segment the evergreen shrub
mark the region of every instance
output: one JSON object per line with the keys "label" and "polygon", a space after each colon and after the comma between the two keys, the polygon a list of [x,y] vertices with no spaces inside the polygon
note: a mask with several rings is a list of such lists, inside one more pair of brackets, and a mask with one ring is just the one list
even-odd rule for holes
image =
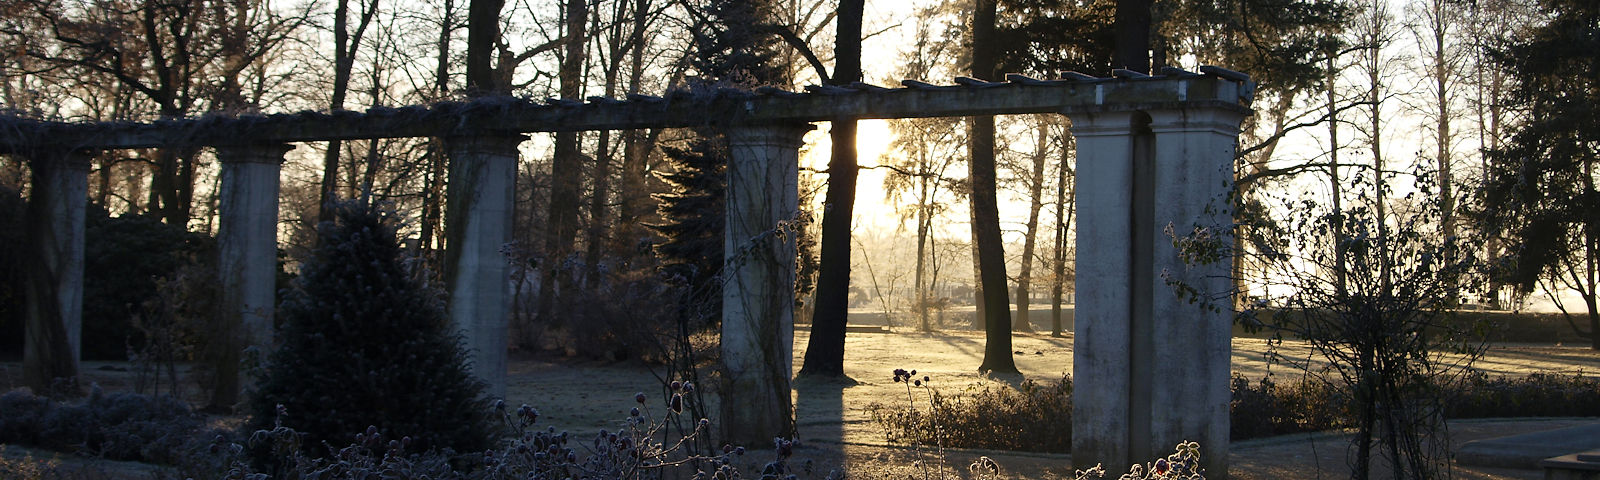
{"label": "evergreen shrub", "polygon": [[279,424],[297,430],[307,446],[349,444],[353,434],[375,425],[384,435],[413,438],[413,450],[452,449],[459,452],[483,450],[490,445],[490,430],[483,397],[484,386],[470,375],[465,350],[450,326],[440,295],[409,272],[397,239],[397,221],[392,212],[367,204],[343,203],[327,207],[335,209],[333,220],[318,225],[318,242],[277,312],[284,324],[277,337],[280,347],[272,354],[252,402],[251,430],[271,430]]}

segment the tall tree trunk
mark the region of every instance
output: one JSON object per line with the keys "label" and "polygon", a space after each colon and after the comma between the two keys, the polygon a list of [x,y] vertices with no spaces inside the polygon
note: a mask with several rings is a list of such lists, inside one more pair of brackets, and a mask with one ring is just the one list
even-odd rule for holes
{"label": "tall tree trunk", "polygon": [[927,262],[929,233],[931,229],[931,181],[926,154],[921,154],[917,163],[918,185],[916,194],[918,201],[916,208],[917,236],[916,240],[917,244],[914,281],[916,290],[920,330],[926,332],[933,331],[929,316],[930,304],[929,294],[930,284],[924,282]]}
{"label": "tall tree trunk", "polygon": [[[548,259],[543,266],[544,271],[538,307],[539,319],[547,321],[553,318],[556,289],[570,282],[571,278],[559,271],[565,257],[572,252],[577,226],[579,203],[581,193],[584,156],[580,149],[579,132],[559,132],[555,134],[550,178],[551,189],[545,250]],[[588,16],[588,0],[567,0],[565,7],[565,52],[558,74],[560,97],[569,100],[581,100]]]}
{"label": "tall tree trunk", "polygon": [[[980,262],[979,235],[976,227],[978,223],[975,209],[969,207],[970,242],[972,255],[973,293],[974,315],[971,319],[970,327],[975,330],[984,329],[987,321],[987,306],[984,293],[982,272],[979,266]],[[970,188],[967,193],[970,205],[972,192]]]}
{"label": "tall tree trunk", "polygon": [[1152,0],[1116,0],[1114,23],[1115,39],[1115,48],[1114,67],[1121,68],[1143,73],[1150,73],[1150,52],[1151,10]]}
{"label": "tall tree trunk", "polygon": [[1045,182],[1044,178],[1049,136],[1049,124],[1041,118],[1029,187],[1030,208],[1025,230],[1024,249],[1020,264],[1016,297],[1017,317],[1013,322],[1013,331],[1033,333],[1029,308],[1031,298],[1031,281],[1033,257],[1036,250],[1039,215],[1043,205],[1042,193]]}
{"label": "tall tree trunk", "polygon": [[[1388,43],[1384,41],[1389,25],[1386,3],[1377,3],[1383,0],[1375,0],[1370,9],[1366,35],[1369,42],[1364,65],[1368,79],[1369,123],[1368,144],[1373,160],[1373,176],[1375,225],[1379,240],[1388,238],[1386,189],[1386,162],[1382,147],[1382,105],[1385,79],[1383,75],[1384,62],[1383,49]],[[1387,294],[1392,284],[1392,262],[1380,262],[1379,267],[1380,292]],[[1388,242],[1378,242],[1381,258],[1387,258]]]}
{"label": "tall tree trunk", "polygon": [[499,16],[505,0],[470,0],[468,15],[466,90],[469,95],[478,96],[508,93],[509,86],[498,85],[493,64],[496,53],[495,47],[499,41]]}
{"label": "tall tree trunk", "polygon": [[[600,285],[602,254],[608,231],[607,221],[613,217],[607,214],[611,184],[612,149],[611,145],[612,131],[606,130],[599,133],[592,171],[593,192],[590,197],[589,214],[590,221],[585,246],[585,286],[591,290],[597,289]],[[603,95],[608,98],[616,97],[619,79],[628,50],[635,47],[631,42],[632,32],[624,37],[622,18],[627,15],[628,2],[618,1],[613,6],[612,23],[608,26],[602,26],[597,14],[594,27],[597,31],[603,29],[607,31],[607,51],[604,75]]]}
{"label": "tall tree trunk", "polygon": [[[446,168],[448,161],[441,138],[429,138],[425,157],[428,167],[423,195],[422,216],[417,249],[431,251],[435,233],[441,219],[445,184],[447,180]],[[433,91],[433,98],[443,98],[449,91],[450,42],[454,29],[455,0],[444,0],[442,7],[442,19],[435,45],[437,49],[435,64]],[[429,254],[427,263],[435,272],[440,271],[441,266],[436,263],[435,256]]]}
{"label": "tall tree trunk", "polygon": [[[1012,355],[1010,325],[1003,245],[998,215],[997,186],[994,146],[995,138],[995,121],[993,116],[973,117],[969,142],[969,177],[973,183],[972,203],[979,254],[979,268],[987,306],[985,318],[986,344],[980,371],[1007,374],[1018,374]],[[997,0],[978,0],[973,25],[972,76],[986,80],[995,80],[998,60],[996,33]]]}
{"label": "tall tree trunk", "polygon": [[[372,0],[372,4],[362,6],[355,32],[350,32],[348,18],[350,0],[339,0],[335,7],[334,20],[335,53],[334,58],[334,76],[331,94],[330,111],[344,111],[352,74],[354,58],[366,30],[377,12],[378,0]],[[340,156],[343,146],[341,140],[330,140],[326,146],[318,207],[318,222],[332,221],[332,210],[325,207],[338,196],[337,191]]]}
{"label": "tall tree trunk", "polygon": [[[614,237],[619,244],[617,250],[632,252],[645,233],[639,220],[651,211],[650,198],[647,189],[647,162],[659,129],[651,132],[632,130],[623,132],[623,151],[621,187],[618,192],[619,200],[617,229]],[[643,83],[646,33],[649,26],[651,0],[633,0],[633,28],[629,41],[633,47],[629,54],[630,60],[628,94],[638,94]]]}
{"label": "tall tree trunk", "polygon": [[[819,278],[816,289],[816,306],[812,319],[812,331],[802,369],[801,375],[836,377],[844,377],[843,362],[848,310],[848,290],[850,277],[851,233],[858,169],[856,145],[857,121],[853,118],[833,120],[831,132],[832,152],[828,172],[829,176],[822,224]],[[840,0],[837,12],[835,53],[836,65],[830,84],[843,85],[862,80],[861,37],[864,0]]]}
{"label": "tall tree trunk", "polygon": [[1072,154],[1072,148],[1067,139],[1069,135],[1064,133],[1060,145],[1062,150],[1057,179],[1056,228],[1054,240],[1052,300],[1052,337],[1063,337],[1063,291],[1066,284],[1067,234],[1071,227],[1072,215],[1075,204],[1075,197],[1069,197],[1067,187],[1070,171],[1068,160]]}
{"label": "tall tree trunk", "polygon": [[1348,259],[1344,240],[1345,236],[1342,196],[1342,182],[1339,171],[1339,154],[1340,148],[1338,132],[1338,107],[1336,101],[1336,83],[1338,71],[1333,52],[1328,52],[1325,83],[1328,114],[1330,191],[1332,207],[1335,214],[1333,227],[1335,258],[1335,284],[1337,298],[1348,298]]}
{"label": "tall tree trunk", "polygon": [[[1441,232],[1447,240],[1456,237],[1455,211],[1456,201],[1453,186],[1453,139],[1452,123],[1455,113],[1451,107],[1451,91],[1458,72],[1452,65],[1455,60],[1449,40],[1450,32],[1457,24],[1453,6],[1445,0],[1431,0],[1426,6],[1425,21],[1431,31],[1430,74],[1434,89],[1435,113],[1436,158],[1438,173]],[[1448,308],[1458,308],[1460,299],[1459,282],[1452,279],[1446,304]],[[1447,259],[1453,263],[1457,258],[1452,251]]]}

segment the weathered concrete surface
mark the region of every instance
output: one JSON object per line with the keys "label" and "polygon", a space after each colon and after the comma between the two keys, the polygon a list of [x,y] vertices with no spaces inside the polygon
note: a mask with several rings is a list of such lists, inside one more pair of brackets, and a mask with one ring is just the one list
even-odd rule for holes
{"label": "weathered concrete surface", "polygon": [[[69,371],[74,375],[80,370],[82,327],[83,282],[87,185],[91,152],[79,150],[64,150],[48,153],[49,158],[40,158],[33,162],[36,199],[30,199],[29,216],[36,230],[28,233],[33,251],[29,252],[35,269],[30,269],[28,292],[29,324],[25,327],[24,352],[25,376],[48,372],[64,373]],[[37,388],[50,385],[52,378],[28,378],[27,383]],[[46,220],[38,223],[35,216],[44,216]]]}
{"label": "weathered concrete surface", "polygon": [[1600,479],[1600,450],[1590,450],[1584,452],[1568,454],[1542,460],[1538,464],[1544,471],[1546,480],[1593,480]]}
{"label": "weathered concrete surface", "polygon": [[[1181,441],[1198,441],[1205,453],[1202,462],[1209,478],[1226,478],[1230,422],[1231,326],[1230,265],[1224,257],[1210,262],[1185,262],[1178,247],[1181,241],[1199,241],[1199,247],[1231,247],[1231,204],[1228,198],[1233,189],[1233,163],[1242,113],[1233,109],[1197,108],[1149,111],[1154,140],[1154,239],[1150,284],[1152,309],[1150,391],[1150,454],[1163,456]],[[1172,282],[1191,288],[1202,300],[1179,295]]]}
{"label": "weathered concrete surface", "polygon": [[1253,85],[1240,74],[1202,67],[1207,74],[1185,73],[1137,79],[1034,80],[1018,78],[1010,83],[935,86],[910,82],[911,88],[819,88],[816,93],[726,90],[669,92],[664,98],[640,96],[626,101],[558,102],[547,104],[525,99],[503,97],[402,108],[375,108],[367,112],[303,113],[243,117],[235,119],[213,117],[168,121],[160,125],[127,124],[87,125],[18,121],[15,128],[0,128],[0,148],[42,142],[100,148],[135,148],[180,145],[215,145],[245,142],[294,142],[339,139],[466,136],[485,131],[511,132],[564,131],[817,122],[843,118],[875,119],[1156,109],[1211,104],[1243,110],[1253,94]]}
{"label": "weathered concrete surface", "polygon": [[[1548,458],[1600,449],[1600,424],[1591,424],[1467,442],[1461,445],[1456,454],[1456,462],[1467,465],[1516,468],[1540,468],[1541,462]],[[1596,470],[1600,472],[1600,464],[1596,464]]]}
{"label": "weathered concrete surface", "polygon": [[[1228,194],[1232,188],[1232,164],[1241,111],[1236,108],[1200,108],[1073,114],[1073,131],[1078,139],[1079,213],[1076,344],[1074,350],[1074,454],[1084,461],[1116,468],[1165,456],[1181,441],[1197,441],[1201,445],[1208,478],[1225,478],[1229,424],[1230,316],[1226,262],[1189,266],[1180,256],[1174,241],[1188,236],[1227,246]],[[1174,284],[1180,284],[1215,302],[1208,305],[1178,294]]]}
{"label": "weathered concrete surface", "polygon": [[504,398],[506,386],[510,291],[507,262],[502,249],[512,240],[512,236],[518,145],[527,138],[520,135],[449,137],[446,144],[450,158],[447,211],[445,221],[447,245],[444,275],[449,296],[448,307],[452,324],[462,337],[472,363],[471,372],[487,385],[487,394],[494,398]]}
{"label": "weathered concrete surface", "polygon": [[1079,215],[1076,244],[1076,323],[1073,357],[1074,398],[1073,403],[1073,457],[1086,462],[1075,466],[1084,470],[1100,463],[1109,467],[1129,464],[1129,416],[1131,319],[1129,309],[1133,301],[1130,295],[1132,252],[1130,248],[1133,181],[1132,112],[1106,112],[1072,117],[1077,149],[1076,195]]}
{"label": "weathered concrete surface", "polygon": [[216,153],[221,165],[219,201],[220,224],[218,230],[221,329],[228,346],[220,360],[212,406],[225,408],[237,403],[240,390],[253,379],[241,378],[239,364],[248,349],[263,359],[274,347],[273,327],[276,302],[277,243],[281,163],[292,145],[269,144],[265,145],[218,147]]}
{"label": "weathered concrete surface", "polygon": [[806,124],[737,127],[726,130],[730,148],[727,193],[721,348],[722,364],[722,430],[724,441],[761,449],[775,437],[791,437],[794,433],[794,408],[791,396],[795,259],[796,251],[794,223],[798,213],[798,153],[804,134],[814,127]]}

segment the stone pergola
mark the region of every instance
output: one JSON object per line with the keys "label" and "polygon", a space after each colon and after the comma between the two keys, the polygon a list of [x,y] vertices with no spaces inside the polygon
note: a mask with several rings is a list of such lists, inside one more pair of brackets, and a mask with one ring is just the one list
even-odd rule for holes
{"label": "stone pergola", "polygon": [[48,185],[34,190],[54,221],[29,234],[38,239],[57,301],[30,307],[57,310],[67,338],[27,335],[26,362],[46,361],[50,351],[66,345],[76,360],[81,329],[83,242],[88,153],[134,148],[213,147],[221,164],[219,240],[223,319],[238,335],[238,346],[271,347],[280,163],[295,142],[405,137],[443,137],[449,154],[446,270],[449,315],[471,350],[474,371],[497,397],[505,393],[509,268],[499,249],[510,240],[518,146],[527,133],[708,126],[722,129],[730,143],[722,349],[722,396],[721,429],[730,441],[759,445],[794,426],[791,386],[793,316],[794,236],[781,234],[797,213],[797,154],[813,121],[1054,113],[1070,116],[1078,147],[1077,325],[1074,360],[1074,458],[1084,465],[1123,466],[1164,456],[1179,440],[1199,441],[1211,474],[1227,471],[1230,314],[1205,310],[1177,296],[1168,282],[1177,281],[1210,292],[1227,291],[1226,266],[1186,266],[1179,259],[1170,233],[1226,225],[1238,131],[1254,90],[1248,76],[1205,66],[1198,73],[1168,68],[1155,77],[1120,70],[1113,79],[1070,73],[1053,81],[1010,75],[1004,83],[961,78],[948,87],[906,80],[901,88],[812,86],[804,93],[773,89],[681,91],[663,97],[591,98],[589,102],[496,98],[354,112],[205,117],[144,123],[60,123],[0,118],[0,151],[25,157]]}

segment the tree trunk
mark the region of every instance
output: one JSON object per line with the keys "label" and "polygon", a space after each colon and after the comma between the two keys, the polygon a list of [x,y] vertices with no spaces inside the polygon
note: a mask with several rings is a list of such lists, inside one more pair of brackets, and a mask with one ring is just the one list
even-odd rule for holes
{"label": "tree trunk", "polygon": [[[550,180],[551,189],[545,250],[547,261],[543,264],[545,282],[541,284],[541,293],[538,303],[538,313],[541,320],[547,321],[553,318],[555,304],[554,289],[570,283],[571,277],[559,271],[565,257],[573,251],[581,192],[584,156],[580,149],[579,132],[559,132],[555,134]],[[569,100],[582,100],[582,76],[585,57],[588,0],[568,0],[565,6],[565,53],[558,74],[560,97]]]}
{"label": "tree trunk", "polygon": [[1115,36],[1115,53],[1114,66],[1142,73],[1150,73],[1150,60],[1151,0],[1116,0],[1114,24]]}
{"label": "tree trunk", "polygon": [[1030,209],[1025,229],[1024,249],[1020,264],[1016,297],[1017,317],[1013,322],[1013,331],[1033,333],[1029,309],[1031,298],[1031,279],[1033,258],[1037,245],[1037,235],[1040,211],[1043,205],[1042,193],[1045,182],[1043,177],[1048,149],[1046,145],[1048,141],[1049,127],[1047,121],[1041,121],[1039,128],[1029,187]]}
{"label": "tree trunk", "polygon": [[932,331],[929,315],[930,305],[929,294],[929,285],[924,283],[929,235],[931,227],[931,198],[929,171],[925,154],[918,161],[918,183],[916,220],[917,224],[916,239],[917,244],[914,281],[916,290],[920,330],[926,332]]}
{"label": "tree trunk", "polygon": [[477,96],[501,93],[502,86],[497,85],[492,60],[495,56],[495,46],[499,39],[499,16],[505,0],[470,0],[468,18],[466,89],[469,95]]}
{"label": "tree trunk", "polygon": [[1058,168],[1056,214],[1056,230],[1054,242],[1052,301],[1052,337],[1063,337],[1063,292],[1066,281],[1065,277],[1067,256],[1067,232],[1071,229],[1072,211],[1075,201],[1068,199],[1067,186],[1070,171],[1068,161],[1071,154],[1071,147],[1063,135],[1061,158]]}
{"label": "tree trunk", "polygon": [[[986,337],[985,355],[979,371],[1006,374],[1019,374],[1012,357],[1010,323],[1003,246],[998,214],[995,155],[995,121],[993,116],[973,117],[969,142],[969,177],[973,183],[972,204],[979,257],[978,266],[984,290]],[[996,38],[997,0],[978,0],[973,29],[972,75],[979,79],[994,80],[998,61]]]}
{"label": "tree trunk", "polygon": [[[372,4],[363,6],[354,34],[349,31],[348,18],[350,0],[339,0],[335,8],[334,23],[335,50],[334,63],[335,69],[329,110],[335,112],[344,110],[352,75],[355,54],[365,33],[377,11],[378,0],[373,0]],[[325,208],[329,203],[337,198],[337,182],[342,144],[341,140],[330,140],[324,154],[324,166],[321,182],[318,209],[318,222],[332,220],[331,209]]]}
{"label": "tree trunk", "polygon": [[[985,329],[987,307],[985,300],[981,270],[978,266],[980,262],[979,237],[977,230],[977,217],[975,209],[969,208],[970,241],[972,256],[973,294],[974,315],[971,319],[970,327],[975,330]],[[972,192],[969,188],[968,193],[970,205]]]}
{"label": "tree trunk", "polygon": [[[641,229],[640,219],[650,211],[650,196],[647,190],[647,178],[646,167],[655,136],[659,134],[659,129],[648,133],[638,130],[630,130],[623,133],[623,152],[621,189],[617,192],[619,196],[618,222],[614,238],[619,242],[618,251],[631,251],[645,233]],[[635,0],[633,10],[633,28],[629,42],[634,46],[630,53],[630,63],[628,93],[639,94],[645,72],[644,59],[644,45],[651,7],[651,0]]]}
{"label": "tree trunk", "polygon": [[[428,167],[423,195],[422,216],[417,245],[417,250],[431,250],[435,232],[441,220],[444,189],[447,178],[445,170],[448,162],[441,138],[430,138],[425,156]],[[450,42],[453,31],[455,5],[453,0],[444,0],[442,7],[442,19],[435,46],[439,50],[436,58],[433,91],[434,98],[442,98],[448,93],[450,57]],[[426,263],[434,271],[440,271],[441,266],[434,262],[434,256],[428,255]]]}
{"label": "tree trunk", "polygon": [[[856,145],[857,121],[853,119],[836,119],[831,122],[832,155],[828,171],[829,176],[822,224],[819,275],[816,291],[816,306],[812,319],[812,332],[800,375],[842,377],[845,338],[848,319],[848,292],[850,277],[851,233],[858,169]],[[864,0],[840,0],[838,7],[835,53],[836,65],[830,84],[844,85],[861,80],[861,34]]]}

